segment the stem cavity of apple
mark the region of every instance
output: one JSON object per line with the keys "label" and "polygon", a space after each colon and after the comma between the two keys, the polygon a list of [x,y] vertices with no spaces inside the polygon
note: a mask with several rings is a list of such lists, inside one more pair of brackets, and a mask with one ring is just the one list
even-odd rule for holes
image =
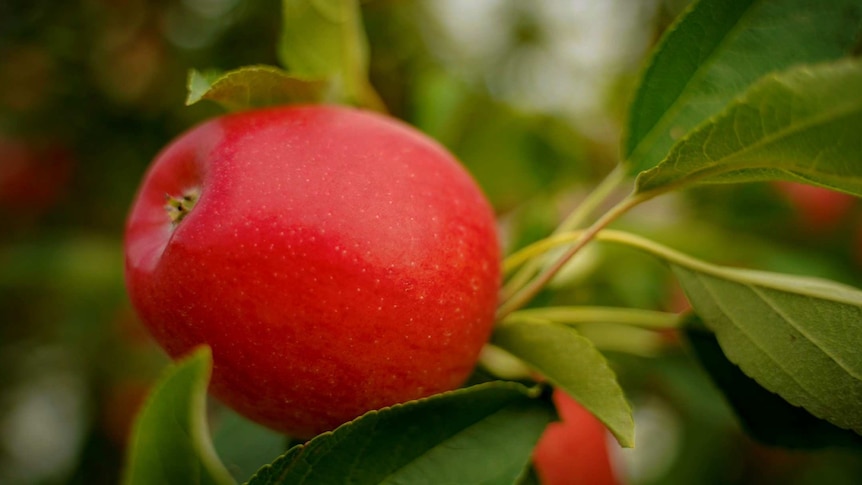
{"label": "stem cavity of apple", "polygon": [[174,226],[178,225],[187,214],[190,213],[199,198],[200,192],[200,188],[193,188],[186,191],[179,197],[166,194],[166,203],[164,207],[171,221]]}

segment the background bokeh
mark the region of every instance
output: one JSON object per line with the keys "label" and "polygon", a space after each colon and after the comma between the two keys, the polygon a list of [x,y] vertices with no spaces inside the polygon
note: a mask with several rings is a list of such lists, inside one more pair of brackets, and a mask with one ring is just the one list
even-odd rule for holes
{"label": "background bokeh", "polygon": [[[280,23],[278,1],[200,0],[3,0],[0,4],[0,484],[116,483],[132,415],[168,359],[151,342],[130,308],[123,285],[122,233],[125,215],[146,166],[162,146],[187,127],[221,112],[214,104],[183,105],[188,69],[231,69],[250,64],[275,64]],[[651,45],[686,4],[685,0],[367,0],[362,5],[371,48],[371,78],[393,115],[406,119],[453,150],[476,177],[498,211],[503,241],[509,251],[546,235],[616,163],[627,98]],[[611,357],[635,407],[640,449],[614,451],[621,474],[632,484],[745,483],[861,483],[862,455],[851,450],[789,451],[761,446],[746,438],[723,399],[674,335],[619,335],[606,328],[590,335]],[[862,210],[857,199],[784,183],[704,188],[655,200],[627,216],[620,225],[711,261],[823,276],[862,287]],[[668,271],[653,260],[625,249],[595,247],[535,302],[614,305],[677,311],[686,305]],[[213,423],[218,450],[233,459],[238,477],[275,457],[284,443],[274,436],[256,433],[222,409],[223,420]]]}

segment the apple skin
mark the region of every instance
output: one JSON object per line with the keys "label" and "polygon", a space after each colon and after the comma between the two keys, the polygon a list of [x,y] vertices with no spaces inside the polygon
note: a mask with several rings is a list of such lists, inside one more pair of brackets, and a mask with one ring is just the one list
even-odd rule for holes
{"label": "apple skin", "polygon": [[[296,106],[249,111],[219,117],[186,132],[159,154],[147,172],[126,223],[126,284],[134,307],[157,341],[175,359],[201,344],[210,345],[215,363],[209,391],[244,416],[297,438],[310,438],[371,410],[457,388],[468,378],[492,329],[500,280],[500,252],[493,210],[470,175],[445,149],[411,127],[385,116],[344,107]],[[197,187],[200,196],[193,208],[175,226],[166,214],[166,196],[179,197]]]}
{"label": "apple skin", "polygon": [[570,396],[559,390],[554,390],[552,398],[562,421],[550,423],[540,438],[533,455],[533,462],[542,485],[614,485],[619,483],[610,460],[607,431],[604,425]]}

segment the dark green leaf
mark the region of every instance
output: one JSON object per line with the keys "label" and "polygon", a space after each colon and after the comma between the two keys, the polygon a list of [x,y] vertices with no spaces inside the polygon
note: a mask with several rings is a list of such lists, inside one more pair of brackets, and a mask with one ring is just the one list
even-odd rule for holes
{"label": "dark green leaf", "polygon": [[249,66],[221,74],[203,74],[195,70],[190,71],[188,82],[188,96],[185,104],[190,105],[204,99],[214,101],[231,111],[262,107],[295,103],[315,103],[325,99],[328,87],[325,82],[301,79],[275,67],[267,66]]}
{"label": "dark green leaf", "polygon": [[208,484],[214,485],[235,483],[216,455],[213,449],[206,422],[206,395],[212,364],[211,352],[208,347],[200,347],[186,359],[171,366],[165,375],[156,386],[135,423],[124,474],[124,483],[130,485],[148,485],[158,483]]}
{"label": "dark green leaf", "polygon": [[638,176],[638,192],[661,191],[694,183],[724,183],[779,179],[802,181],[862,196],[862,120],[862,61],[840,61],[832,64],[798,67],[786,72],[769,75],[755,85],[718,117],[703,125],[676,146],[662,163]]}
{"label": "dark green leaf", "polygon": [[338,100],[362,105],[371,108],[380,108],[380,102],[368,81],[368,44],[363,27],[358,0],[282,0],[283,26],[278,52],[281,62],[291,73],[303,78],[328,80]]}
{"label": "dark green leaf", "polygon": [[631,408],[607,361],[590,340],[582,336],[572,327],[549,323],[508,322],[497,328],[492,339],[495,344],[516,356],[540,373],[552,383],[564,390],[606,425],[623,447],[634,447],[634,425]]}
{"label": "dark green leaf", "polygon": [[801,63],[810,63],[838,59],[848,54],[856,44],[862,24],[862,1],[858,0],[703,0],[696,3],[665,35],[647,67],[631,104],[628,127],[623,148],[623,155],[629,173],[633,175],[656,165],[665,157],[673,144],[702,122],[723,109],[725,105],[763,75]]}
{"label": "dark green leaf", "polygon": [[492,382],[450,392],[368,413],[354,421],[293,448],[273,463],[261,469],[250,481],[250,485],[351,483],[356,484],[408,483],[413,484],[459,483],[513,484],[525,473],[534,446],[547,424],[554,419],[555,413],[549,401],[537,398],[535,391],[516,383]]}
{"label": "dark green leaf", "polygon": [[800,407],[793,406],[779,396],[765,389],[729,361],[723,353],[714,335],[702,327],[697,316],[692,314],[684,332],[696,356],[716,384],[720,388],[739,418],[742,424],[751,436],[767,445],[808,449],[820,448],[832,446],[862,447],[862,437],[854,432],[836,427],[828,422],[815,417]]}

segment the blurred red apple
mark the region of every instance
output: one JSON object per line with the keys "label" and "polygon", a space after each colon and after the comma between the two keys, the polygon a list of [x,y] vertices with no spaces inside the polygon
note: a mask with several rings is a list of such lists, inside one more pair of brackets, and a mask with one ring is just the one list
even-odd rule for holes
{"label": "blurred red apple", "polygon": [[534,452],[533,461],[542,485],[613,485],[619,483],[610,460],[608,433],[604,425],[570,396],[559,390],[553,392],[553,400],[561,420],[550,424],[540,439]]}
{"label": "blurred red apple", "polygon": [[785,198],[800,220],[799,228],[812,235],[830,231],[836,228],[847,215],[855,203],[855,198],[850,195],[821,187],[801,183],[785,181],[775,181],[774,185],[778,191]]}
{"label": "blurred red apple", "polygon": [[65,192],[71,177],[73,158],[71,152],[59,144],[54,142],[19,139],[0,134],[0,210],[20,216],[34,216],[42,214],[56,204]]}

